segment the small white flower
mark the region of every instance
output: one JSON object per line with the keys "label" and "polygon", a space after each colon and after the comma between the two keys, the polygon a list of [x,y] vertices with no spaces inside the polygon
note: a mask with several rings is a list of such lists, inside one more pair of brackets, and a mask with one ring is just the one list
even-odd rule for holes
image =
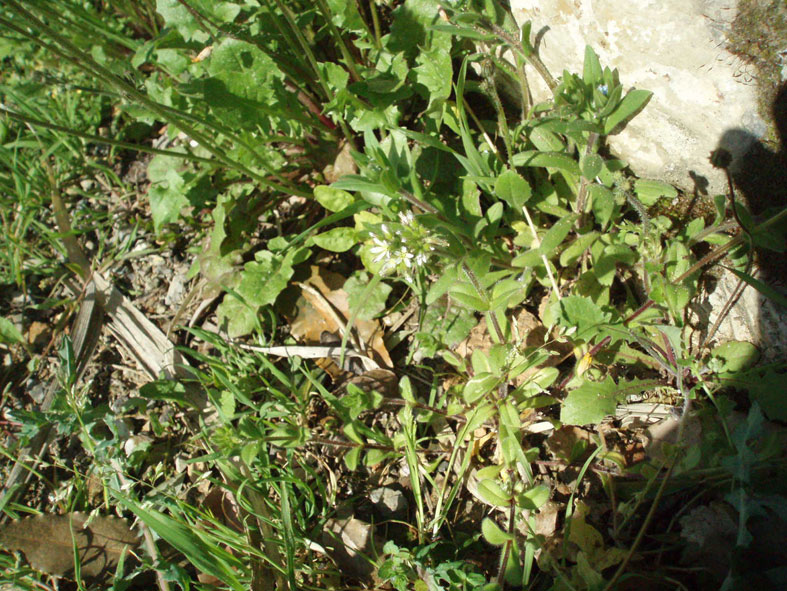
{"label": "small white flower", "polygon": [[414,215],[411,211],[399,212],[399,218],[402,224],[406,226],[411,226],[415,220]]}

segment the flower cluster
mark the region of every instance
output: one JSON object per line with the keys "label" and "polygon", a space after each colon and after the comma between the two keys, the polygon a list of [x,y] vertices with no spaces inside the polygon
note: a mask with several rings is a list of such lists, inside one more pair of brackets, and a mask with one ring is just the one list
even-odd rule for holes
{"label": "flower cluster", "polygon": [[400,223],[382,223],[371,236],[372,245],[370,249],[374,263],[383,263],[379,273],[386,274],[397,271],[407,276],[412,276],[418,268],[425,266],[436,247],[443,242],[431,236],[428,229],[418,222],[413,213],[408,211],[399,214]]}

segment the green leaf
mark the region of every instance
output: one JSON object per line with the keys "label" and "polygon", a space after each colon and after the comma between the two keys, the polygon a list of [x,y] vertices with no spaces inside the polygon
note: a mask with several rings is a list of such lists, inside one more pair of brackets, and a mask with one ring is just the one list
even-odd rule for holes
{"label": "green leaf", "polygon": [[602,82],[602,69],[598,57],[590,45],[586,45],[585,52],[583,72],[583,80],[585,84],[593,88]]}
{"label": "green leaf", "polygon": [[358,467],[359,462],[362,451],[362,447],[354,447],[349,451],[345,454],[343,459],[346,466],[348,470],[353,471]]}
{"label": "green leaf", "polygon": [[207,37],[206,34],[200,31],[199,23],[186,7],[176,0],[157,0],[156,5],[156,11],[160,14],[167,25],[175,28],[185,41],[191,41],[193,38],[199,40],[202,36]]}
{"label": "green leaf", "polygon": [[353,275],[345,282],[343,288],[347,292],[349,307],[356,315],[357,319],[362,320],[369,320],[377,316],[385,310],[386,306],[386,301],[392,290],[390,286],[381,281],[371,293],[365,293],[369,282],[367,273],[362,273],[359,275]]}
{"label": "green leaf", "polygon": [[331,16],[331,20],[338,28],[342,28],[351,31],[364,31],[364,23],[358,11],[356,3],[352,0],[326,0]]}
{"label": "green leaf", "polygon": [[513,539],[512,535],[505,532],[490,518],[487,517],[482,520],[482,534],[485,540],[490,544],[494,546],[502,546],[508,541]]}
{"label": "green leaf", "polygon": [[465,38],[479,40],[491,41],[495,39],[494,34],[467,27],[458,26],[447,23],[441,23],[430,26],[430,30],[447,33],[461,38]]}
{"label": "green leaf", "polygon": [[496,194],[513,208],[519,211],[530,198],[532,193],[529,183],[521,176],[512,170],[505,170],[497,179],[494,186],[494,190]]}
{"label": "green leaf", "polygon": [[508,507],[511,499],[510,495],[505,492],[495,480],[491,479],[479,480],[477,488],[479,496],[486,502],[491,505],[499,507]]}
{"label": "green leaf", "polygon": [[601,110],[597,113],[597,118],[602,122],[620,103],[623,90],[623,86],[619,85],[613,85],[611,89],[610,89],[606,98],[606,102]]}
{"label": "green leaf", "polygon": [[568,329],[575,327],[576,331],[574,338],[588,340],[593,334],[599,325],[609,323],[610,315],[604,311],[588,297],[580,296],[567,296],[554,304],[557,310],[556,316],[560,325]]}
{"label": "green leaf", "polygon": [[644,179],[636,179],[634,186],[635,192],[639,200],[647,207],[654,205],[661,197],[673,198],[677,196],[677,190],[670,184],[654,180]]}
{"label": "green leaf", "polygon": [[600,234],[599,232],[593,231],[579,236],[564,249],[561,254],[559,260],[561,267],[566,267],[574,264],[585,251],[593,244]]}
{"label": "green leaf", "polygon": [[465,309],[452,303],[447,304],[443,301],[438,305],[427,306],[421,325],[421,332],[416,333],[418,347],[426,357],[432,356],[441,348],[454,346],[466,338],[470,331],[477,323],[477,319]]}
{"label": "green leaf", "polygon": [[473,404],[490,392],[499,384],[499,377],[489,373],[483,373],[479,373],[472,377],[465,385],[463,391],[463,398],[467,404]]}
{"label": "green leaf", "polygon": [[588,195],[591,201],[591,209],[598,225],[605,230],[615,210],[616,203],[612,192],[605,186],[594,183],[588,187]]}
{"label": "green leaf", "polygon": [[572,229],[577,219],[577,214],[572,213],[565,216],[555,223],[552,226],[542,238],[540,248],[547,257],[551,257],[554,253],[553,252],[563,241]]}
{"label": "green leaf", "polygon": [[194,528],[183,522],[172,518],[153,509],[143,508],[137,501],[123,497],[119,491],[111,490],[114,497],[125,507],[137,515],[141,521],[168,543],[182,553],[199,570],[215,577],[233,589],[237,591],[247,588],[237,577],[237,572],[243,567],[240,559],[218,545],[206,542],[197,532]]}
{"label": "green leaf", "polygon": [[449,290],[457,280],[457,270],[456,266],[452,266],[445,269],[435,282],[432,285],[427,293],[426,300],[427,306],[430,306],[448,292]]}
{"label": "green leaf", "polygon": [[723,344],[713,349],[711,356],[722,360],[722,365],[718,372],[726,372],[733,373],[745,371],[754,365],[760,359],[760,353],[758,348],[751,343],[743,341],[732,341]]}
{"label": "green leaf", "polygon": [[314,243],[326,250],[333,252],[345,252],[352,248],[358,241],[357,233],[353,227],[339,227],[327,231],[313,237]]}
{"label": "green leaf", "polygon": [[787,298],[767,284],[743,272],[733,268],[725,267],[728,270],[753,287],[769,299],[782,306],[787,307]]}
{"label": "green leaf", "polygon": [[531,511],[537,510],[549,500],[550,494],[550,490],[548,486],[544,485],[538,485],[525,492],[518,495],[516,498],[518,507]]}
{"label": "green leaf", "polygon": [[225,124],[229,122],[240,127],[247,127],[257,124],[270,126],[270,116],[280,114],[283,106],[287,105],[294,99],[285,91],[284,82],[285,77],[274,60],[255,45],[233,38],[226,38],[213,50],[207,69],[212,78],[205,82],[205,98],[210,106],[221,111],[221,115]]}
{"label": "green leaf", "polygon": [[637,381],[616,383],[610,376],[606,376],[605,380],[601,382],[593,382],[585,380],[579,387],[569,392],[561,409],[560,421],[566,424],[581,425],[600,423],[607,415],[614,415],[617,404],[625,401],[627,397],[638,393],[652,386],[652,382],[641,382]]}
{"label": "green leaf", "polygon": [[490,305],[490,310],[504,310],[514,306],[522,302],[527,293],[527,284],[515,279],[505,279],[496,283],[493,288]]}
{"label": "green leaf", "polygon": [[544,235],[541,239],[538,248],[533,248],[514,258],[511,264],[516,267],[521,267],[525,268],[543,265],[542,256],[550,258],[555,254],[554,252],[572,229],[578,215],[572,213],[566,215],[553,225]]}
{"label": "green leaf", "polygon": [[675,320],[680,322],[683,316],[685,307],[687,306],[691,298],[692,292],[687,286],[670,282],[663,276],[659,274],[652,275],[650,297],[654,302],[664,305],[669,309],[670,313]]}
{"label": "green leaf", "polygon": [[412,59],[424,48],[430,48],[430,41],[433,36],[438,35],[448,36],[449,34],[432,30],[432,25],[438,24],[440,6],[438,0],[407,0],[399,6],[390,14],[393,19],[390,30],[390,34],[384,40],[387,49],[394,54],[404,52],[408,59]]}
{"label": "green leaf", "polygon": [[554,132],[547,128],[547,124],[541,124],[534,127],[529,134],[528,138],[539,151],[546,152],[562,153],[565,149],[565,142]]}
{"label": "green leaf", "polygon": [[477,293],[473,287],[466,283],[461,283],[451,288],[451,295],[454,300],[463,305],[473,310],[481,312],[485,312],[489,310],[489,303],[477,295]]}
{"label": "green leaf", "polygon": [[177,403],[185,407],[197,408],[187,398],[185,386],[179,381],[168,379],[150,382],[140,387],[139,392],[142,397],[151,400],[158,400]]}
{"label": "green leaf", "polygon": [[225,327],[228,335],[232,338],[235,338],[252,333],[257,325],[257,309],[253,307],[241,300],[234,294],[226,293],[221,303],[217,308],[216,312],[220,326]]}
{"label": "green leaf", "polygon": [[155,232],[158,233],[164,225],[177,221],[181,210],[190,203],[185,194],[185,182],[182,176],[177,172],[177,168],[181,163],[172,157],[157,155],[150,161],[147,172],[151,183],[148,193]]}
{"label": "green leaf", "polygon": [[293,272],[290,259],[277,256],[267,251],[262,251],[255,254],[256,261],[246,263],[237,291],[251,306],[264,306],[274,303],[280,292],[284,290]]}
{"label": "green leaf", "polygon": [[9,320],[3,317],[0,317],[0,343],[7,344],[20,344],[24,343],[24,338],[13,323]]}
{"label": "green leaf", "polygon": [[355,198],[349,193],[343,190],[330,186],[321,185],[314,188],[313,193],[316,200],[327,210],[333,212],[338,212],[349,206],[355,202]]}
{"label": "green leaf", "polygon": [[572,158],[562,153],[556,152],[526,151],[512,155],[511,162],[516,166],[520,166],[550,168],[563,170],[573,174],[579,174],[579,167],[576,161]]}
{"label": "green leaf", "polygon": [[585,154],[580,161],[580,169],[583,177],[589,180],[595,179],[599,174],[603,165],[603,159],[597,154]]}
{"label": "green leaf", "polygon": [[617,133],[624,127],[626,122],[632,118],[646,106],[652,96],[652,92],[645,90],[633,90],[628,92],[617,108],[607,117],[604,123],[604,133],[608,135],[613,133]]}
{"label": "green leaf", "polygon": [[307,442],[311,436],[308,428],[287,424],[281,424],[274,427],[266,436],[274,445],[287,448],[292,448],[301,446]]}
{"label": "green leaf", "polygon": [[412,71],[416,84],[422,85],[426,89],[425,97],[428,101],[427,111],[450,97],[452,84],[452,66],[450,50],[451,46],[451,37],[446,35],[437,35],[428,51],[420,51],[416,58],[417,65]]}
{"label": "green leaf", "polygon": [[768,368],[764,375],[751,376],[737,384],[741,388],[748,390],[750,398],[758,403],[767,417],[771,420],[787,421],[787,398],[784,387],[787,375]]}
{"label": "green leaf", "polygon": [[593,272],[599,284],[608,287],[612,285],[616,272],[618,262],[631,267],[636,261],[637,253],[629,247],[623,244],[612,244],[606,246],[596,261],[594,261]]}

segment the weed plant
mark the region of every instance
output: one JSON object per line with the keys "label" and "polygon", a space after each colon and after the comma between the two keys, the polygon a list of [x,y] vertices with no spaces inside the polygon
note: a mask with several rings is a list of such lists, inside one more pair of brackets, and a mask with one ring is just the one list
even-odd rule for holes
{"label": "weed plant", "polygon": [[[187,229],[192,276],[221,298],[214,314],[221,331],[190,330],[207,348],[189,351],[192,380],[153,380],[119,407],[92,404],[77,380],[67,341],[62,350],[60,388],[49,412],[16,411],[19,448],[45,425],[57,425],[60,440],[79,441],[79,462],[53,456],[49,464],[72,474],[51,500],[59,510],[112,511],[143,523],[149,539],[136,564],[114,574],[114,588],[128,589],[144,571],[156,571],[158,588],[316,589],[358,586],[362,575],[338,568],[324,533],[347,500],[362,502],[372,477],[385,469],[409,473],[410,517],[374,531],[387,538],[360,557],[381,583],[397,589],[612,589],[632,573],[672,582],[667,569],[634,566],[644,550],[663,553],[665,545],[647,535],[665,498],[708,487],[738,512],[735,558],[750,546],[749,517],[784,513],[783,489],[768,490],[768,479],[785,458],[778,434],[767,431],[765,419],[785,421],[779,366],[755,366],[755,348],[736,342],[713,348],[691,340],[687,310],[702,291],[701,272],[722,259],[745,283],[780,298],[751,275],[753,248],[783,251],[784,237],[775,231],[786,212],[755,220],[729,195],[715,198],[716,218],[676,223],[658,204],[680,197],[674,187],[635,176],[605,144],[648,104],[650,91],[631,89],[587,47],[582,73],[550,74],[533,47],[529,22],[519,28],[505,8],[492,2],[417,0],[394,2],[331,0],[79,2],[26,3],[2,1],[3,59],[0,191],[2,195],[1,282],[36,297],[36,306],[58,311],[55,283],[66,276],[61,260],[74,264],[49,205],[60,198],[70,210],[71,235],[93,242],[93,268],[120,266],[138,235],[152,236],[157,248],[179,248]],[[344,271],[352,310],[344,320],[339,364],[364,348],[353,336],[358,322],[411,311],[417,328],[388,335],[397,379],[396,395],[349,385],[334,390],[320,366],[296,355],[280,361],[240,344],[289,345],[285,300],[317,261]],[[560,425],[597,426],[623,402],[656,394],[677,408],[679,434],[695,411],[705,424],[702,446],[669,445],[660,458],[631,468],[597,430],[563,460],[577,470],[566,494],[557,491],[557,478],[535,468],[551,462],[529,426],[536,418]],[[111,239],[113,219],[91,187],[126,197],[134,192],[123,170],[136,158],[147,164],[149,219],[130,216],[125,240]],[[611,527],[588,515],[584,484],[600,481],[613,515]],[[28,588],[45,585],[17,559],[3,555],[4,581]],[[148,412],[157,444],[134,438],[127,418]],[[538,531],[538,516],[556,502],[562,512],[550,540]],[[477,325],[489,341],[465,357],[455,351]],[[231,504],[230,520],[203,505],[207,489]],[[3,318],[0,339],[18,347],[25,339],[12,321]],[[209,407],[195,414],[186,391],[204,391]],[[736,562],[723,583],[728,589],[745,579],[745,569]],[[13,518],[32,510],[4,497],[2,509]],[[330,168],[349,152],[353,165],[336,178]],[[166,404],[182,411],[182,423],[159,413]],[[550,100],[533,104],[535,86],[549,88]],[[33,349],[16,349],[16,361],[36,359]],[[537,330],[518,322],[524,309],[536,320]],[[18,380],[3,397],[19,397]],[[478,441],[484,433],[493,439],[485,450]],[[745,416],[735,424],[735,400]],[[99,503],[90,491],[100,481]]]}

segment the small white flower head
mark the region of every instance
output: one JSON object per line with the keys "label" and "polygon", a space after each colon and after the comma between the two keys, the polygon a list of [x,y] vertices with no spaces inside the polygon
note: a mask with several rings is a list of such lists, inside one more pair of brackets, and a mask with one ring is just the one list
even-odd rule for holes
{"label": "small white flower head", "polygon": [[373,258],[373,263],[382,263],[380,273],[398,272],[411,278],[418,269],[424,267],[428,262],[436,246],[442,244],[440,240],[431,236],[429,230],[421,224],[411,211],[399,212],[399,223],[389,222],[379,225],[370,237],[371,243],[369,251]]}
{"label": "small white flower head", "polygon": [[414,225],[415,219],[414,215],[410,210],[405,212],[399,212],[399,218],[402,224],[402,225],[410,227]]}

